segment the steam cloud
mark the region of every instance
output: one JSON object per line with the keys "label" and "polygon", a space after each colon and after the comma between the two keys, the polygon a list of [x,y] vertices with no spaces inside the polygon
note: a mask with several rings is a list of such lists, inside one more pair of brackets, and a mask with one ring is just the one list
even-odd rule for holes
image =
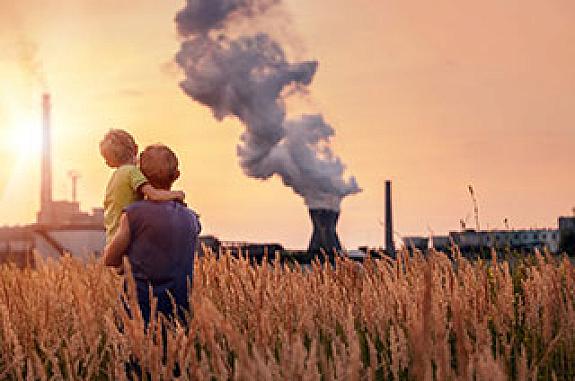
{"label": "steam cloud", "polygon": [[39,57],[38,45],[34,42],[24,37],[18,41],[18,57],[20,66],[23,71],[32,81],[43,89],[47,88],[47,81],[42,60]]}
{"label": "steam cloud", "polygon": [[179,34],[185,38],[175,59],[187,76],[180,84],[184,92],[198,102],[210,107],[215,117],[220,121],[227,116],[237,116],[245,126],[237,151],[242,169],[246,175],[264,180],[277,173],[285,184],[303,197],[308,207],[338,210],[342,199],[346,196],[361,191],[354,177],[344,178],[345,166],[329,147],[329,140],[335,133],[333,128],[323,120],[322,115],[305,115],[292,119],[286,119],[285,97],[287,93],[305,89],[312,81],[318,66],[316,61],[290,63],[280,45],[265,33],[233,38],[226,31],[237,22],[263,15],[267,9],[277,4],[280,0],[187,0],[185,8],[178,13],[175,19]]}

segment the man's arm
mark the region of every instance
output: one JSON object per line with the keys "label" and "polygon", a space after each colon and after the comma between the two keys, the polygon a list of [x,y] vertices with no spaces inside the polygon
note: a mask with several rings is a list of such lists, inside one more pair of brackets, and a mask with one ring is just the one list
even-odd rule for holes
{"label": "man's arm", "polygon": [[130,230],[128,218],[126,213],[122,213],[118,229],[111,241],[107,244],[104,250],[104,262],[105,266],[118,267],[122,265],[122,259],[125,254],[130,242]]}
{"label": "man's arm", "polygon": [[163,201],[176,200],[183,201],[185,197],[185,193],[182,191],[173,191],[167,190],[157,189],[148,183],[146,183],[139,187],[139,191],[148,199],[154,201]]}

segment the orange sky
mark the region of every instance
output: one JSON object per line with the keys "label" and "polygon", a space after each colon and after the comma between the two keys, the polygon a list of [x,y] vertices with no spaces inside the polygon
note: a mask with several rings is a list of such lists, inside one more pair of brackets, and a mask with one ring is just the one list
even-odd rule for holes
{"label": "orange sky", "polygon": [[[466,185],[473,184],[479,197],[481,223],[492,228],[501,227],[506,216],[513,227],[556,226],[556,216],[569,213],[575,204],[574,148],[575,136],[575,6],[571,0],[452,1],[283,0],[290,21],[269,21],[296,60],[315,58],[321,62],[308,99],[291,102],[290,113],[321,111],[338,132],[332,145],[365,191],[344,200],[338,232],[345,247],[381,244],[382,186],[385,178],[394,179],[395,227],[399,234],[443,232],[460,227],[458,221],[473,212]],[[39,157],[35,149],[39,134],[40,76],[30,73],[42,69],[53,97],[54,191],[56,198],[70,198],[71,184],[65,173],[72,169],[80,171],[79,195],[84,209],[100,205],[110,171],[99,157],[97,144],[109,127],[131,130],[141,147],[158,141],[170,145],[180,157],[183,176],[176,186],[186,191],[189,204],[201,214],[205,231],[223,238],[281,242],[290,247],[306,247],[312,229],[303,201],[277,179],[263,182],[243,176],[234,152],[242,127],[232,118],[218,124],[207,109],[191,101],[178,88],[179,74],[169,62],[180,46],[172,20],[184,1],[126,0],[23,0],[13,4],[0,3],[0,185],[0,223],[11,224],[33,222],[39,202]]]}

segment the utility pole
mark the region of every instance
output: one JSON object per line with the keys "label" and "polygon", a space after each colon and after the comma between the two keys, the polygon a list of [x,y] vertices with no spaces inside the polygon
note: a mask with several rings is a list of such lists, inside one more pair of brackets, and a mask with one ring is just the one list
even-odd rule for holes
{"label": "utility pole", "polygon": [[71,178],[72,184],[72,200],[73,202],[77,202],[77,182],[80,177],[80,175],[77,171],[71,170],[68,172],[68,176]]}
{"label": "utility pole", "polygon": [[475,193],[472,185],[469,185],[468,187],[473,204],[474,208],[474,215],[475,219],[476,231],[478,232],[480,231],[479,212],[477,200],[475,196]]}

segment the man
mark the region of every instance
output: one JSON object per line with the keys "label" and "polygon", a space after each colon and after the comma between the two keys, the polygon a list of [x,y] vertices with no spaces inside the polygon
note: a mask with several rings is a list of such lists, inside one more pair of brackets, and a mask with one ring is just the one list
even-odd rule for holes
{"label": "man", "polygon": [[[118,267],[122,265],[123,256],[127,256],[136,283],[138,302],[147,326],[151,317],[149,294],[149,287],[152,287],[153,295],[158,301],[156,310],[169,317],[173,317],[173,305],[170,296],[174,299],[177,309],[177,314],[180,319],[184,318],[185,312],[189,310],[188,286],[192,281],[196,242],[201,229],[197,215],[179,201],[157,201],[144,200],[136,202],[125,208],[120,218],[118,230],[104,250],[104,265]],[[173,183],[179,176],[178,161],[174,153],[166,146],[158,144],[147,147],[140,156],[140,169],[152,186],[158,189],[170,190]]]}

